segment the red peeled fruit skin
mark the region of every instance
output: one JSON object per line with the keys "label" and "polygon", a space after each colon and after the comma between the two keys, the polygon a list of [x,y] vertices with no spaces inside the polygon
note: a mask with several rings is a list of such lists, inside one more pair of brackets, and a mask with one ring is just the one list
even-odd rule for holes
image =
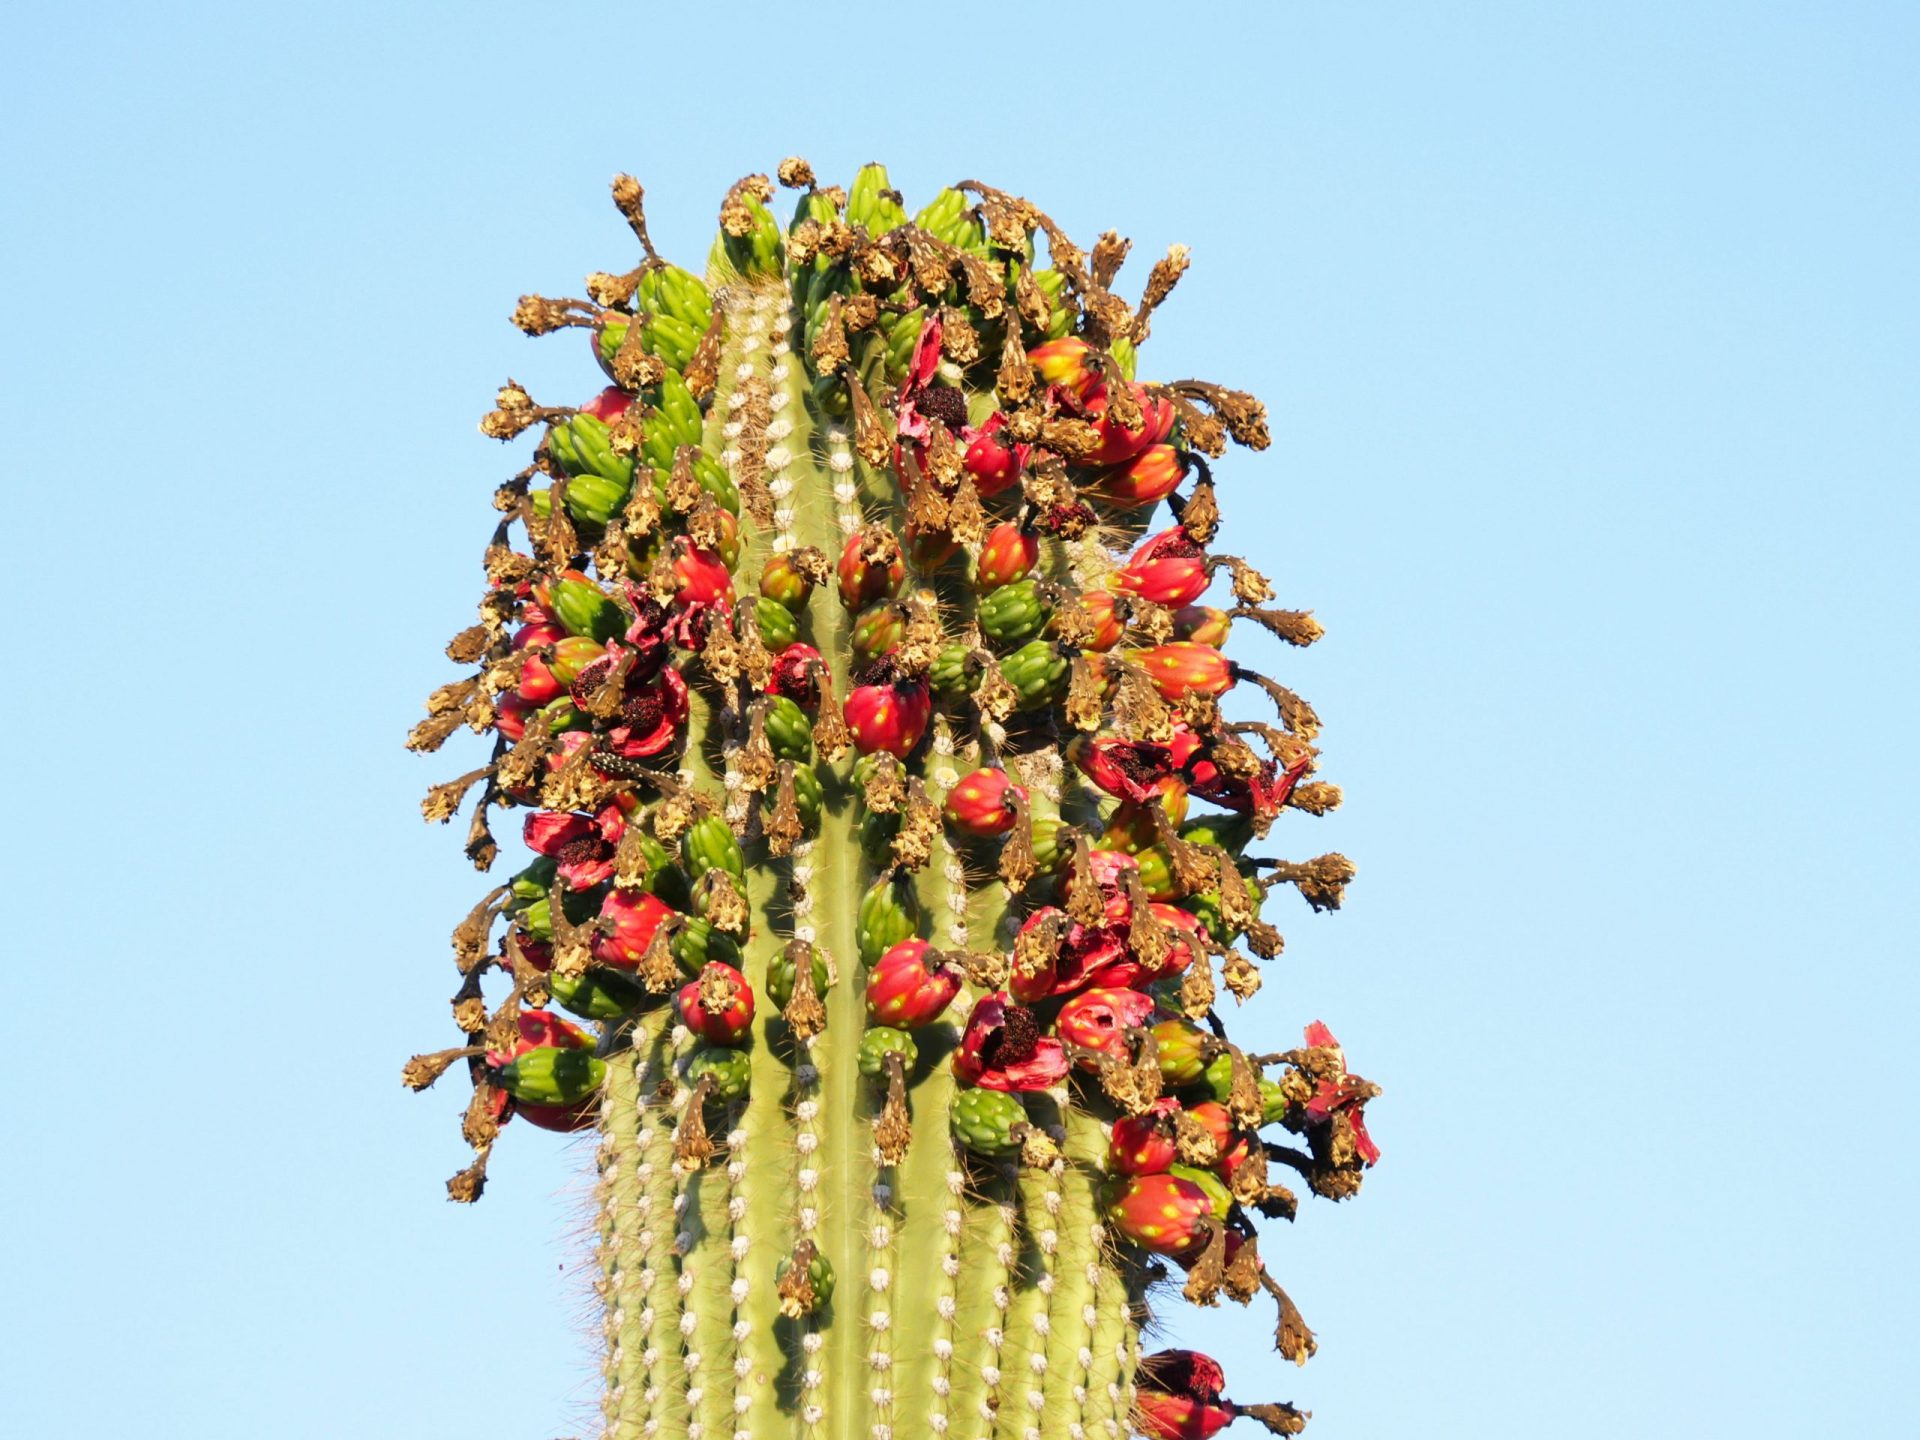
{"label": "red peeled fruit skin", "polygon": [[1094,451],[1082,458],[1083,463],[1094,465],[1119,465],[1134,459],[1150,448],[1166,440],[1171,433],[1174,421],[1173,407],[1167,400],[1150,396],[1145,387],[1135,383],[1130,388],[1142,411],[1140,428],[1129,430],[1107,416],[1109,395],[1104,384],[1084,396],[1083,401],[1100,441]]}
{"label": "red peeled fruit skin", "polygon": [[676,995],[676,1009],[683,1023],[708,1044],[725,1047],[737,1044],[748,1034],[755,1011],[754,990],[738,969],[720,962],[708,962],[698,978],[683,985]]}
{"label": "red peeled fruit skin", "polygon": [[617,807],[610,805],[594,816],[542,810],[529,815],[523,825],[523,839],[529,850],[557,861],[557,876],[569,890],[587,890],[612,878],[614,849],[625,830],[625,819]]}
{"label": "red peeled fruit skin", "polygon": [[1020,580],[1033,569],[1038,560],[1039,546],[1037,535],[1011,522],[1003,522],[990,530],[982,541],[974,578],[974,587],[980,591],[989,591]]}
{"label": "red peeled fruit skin", "polygon": [[945,813],[947,821],[967,834],[983,838],[1002,835],[1013,829],[1016,815],[1013,797],[1026,801],[1027,791],[1011,782],[1005,771],[997,768],[984,768],[973,771],[957,781],[947,797]]}
{"label": "red peeled fruit skin", "polygon": [[1180,725],[1169,744],[1129,740],[1115,735],[1096,738],[1076,737],[1068,747],[1068,755],[1077,768],[1105,792],[1127,802],[1146,803],[1164,796],[1166,783],[1179,777],[1183,766],[1199,744],[1190,729]]}
{"label": "red peeled fruit skin", "polygon": [[944,1013],[961,988],[963,977],[959,971],[946,965],[930,970],[925,962],[931,946],[925,940],[900,941],[883,954],[870,973],[866,989],[867,1014],[877,1024],[913,1030],[931,1023]]}
{"label": "red peeled fruit skin", "polygon": [[600,916],[612,924],[612,931],[596,938],[592,951],[596,960],[619,969],[635,970],[660,926],[677,913],[657,897],[647,892],[616,887],[602,901]]}
{"label": "red peeled fruit skin", "polygon": [[[1151,965],[1123,947],[1113,960],[1090,969],[1086,979],[1090,986],[1109,988],[1140,988],[1159,980],[1180,975],[1194,963],[1198,953],[1194,944],[1187,939],[1175,938],[1159,961]],[[1163,902],[1149,902],[1149,909],[1162,924],[1190,936],[1198,933],[1199,921],[1193,914]]]}
{"label": "red peeled fruit skin", "polygon": [[797,641],[774,654],[766,693],[787,697],[808,710],[820,703],[819,684],[813,667],[823,661],[819,650]]}
{"label": "red peeled fruit skin", "polygon": [[[1151,996],[1136,990],[1111,988],[1085,990],[1064,1003],[1056,1021],[1056,1027],[1064,1041],[1085,1049],[1119,1056],[1125,1031],[1144,1025],[1154,1013],[1155,1003]],[[1081,1062],[1084,1068],[1092,1068],[1093,1062],[1089,1059]]]}
{"label": "red peeled fruit skin", "polygon": [[1236,676],[1232,664],[1220,651],[1198,643],[1175,641],[1139,652],[1136,658],[1148,675],[1156,690],[1165,699],[1176,702],[1191,694],[1217,697],[1233,687]]}
{"label": "red peeled fruit skin", "polygon": [[1012,1003],[1004,992],[993,992],[976,1002],[952,1062],[955,1074],[963,1082],[989,1089],[1012,1092],[1048,1089],[1064,1080],[1072,1068],[1059,1038],[1041,1033],[1032,1012]]}
{"label": "red peeled fruit skin", "polygon": [[1003,436],[1007,423],[1004,414],[996,412],[981,427],[967,431],[968,444],[962,459],[962,467],[972,479],[977,493],[983,498],[990,498],[1011,488],[1018,483],[1031,447],[1024,443],[1008,444]]}
{"label": "red peeled fruit skin", "polygon": [[1162,442],[1150,445],[1128,461],[1107,470],[1095,478],[1091,488],[1096,495],[1112,504],[1131,509],[1151,507],[1172,493],[1184,477],[1185,469],[1181,453],[1176,446]]}
{"label": "red peeled fruit skin", "polygon": [[[1035,1003],[1083,988],[1091,970],[1113,963],[1125,957],[1125,945],[1117,933],[1106,928],[1090,928],[1074,923],[1068,925],[1063,939],[1031,970],[1019,962],[1012,967],[1007,986],[1013,998],[1023,1003]],[[1052,923],[1065,922],[1059,907],[1048,906],[1036,911],[1022,924],[1022,935]]]}
{"label": "red peeled fruit skin", "polygon": [[[672,747],[681,734],[688,719],[688,691],[683,677],[671,667],[663,668],[652,681],[628,686],[617,720],[602,735],[606,749],[625,759],[636,760],[658,756]],[[584,707],[586,686],[577,683],[576,701]]]}
{"label": "red peeled fruit skin", "polygon": [[1122,593],[1157,604],[1177,609],[1197,601],[1211,583],[1205,552],[1176,527],[1145,540],[1114,576],[1112,584]]}
{"label": "red peeled fruit skin", "polygon": [[932,714],[931,693],[923,681],[898,681],[856,686],[849,694],[843,706],[843,718],[857,748],[863,755],[884,751],[904,760],[924,735]]}
{"label": "red peeled fruit skin", "polygon": [[1108,1220],[1127,1238],[1152,1253],[1176,1257],[1206,1237],[1201,1221],[1212,1219],[1213,1201],[1206,1191],[1193,1182],[1168,1173],[1130,1176],[1107,1205]]}
{"label": "red peeled fruit skin", "polygon": [[1136,1409],[1142,1430],[1154,1440],[1208,1440],[1236,1418],[1239,1410],[1224,1397],[1224,1373],[1218,1362],[1200,1352],[1167,1350],[1142,1358],[1137,1378]]}
{"label": "red peeled fruit skin", "polygon": [[1110,1139],[1108,1167],[1115,1174],[1129,1176],[1165,1173],[1179,1159],[1174,1120],[1181,1107],[1175,1099],[1162,1097],[1145,1114],[1123,1116],[1114,1123]]}

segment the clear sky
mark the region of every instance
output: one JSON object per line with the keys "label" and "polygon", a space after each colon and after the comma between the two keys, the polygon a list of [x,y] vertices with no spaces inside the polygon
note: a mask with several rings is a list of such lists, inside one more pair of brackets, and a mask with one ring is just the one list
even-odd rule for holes
{"label": "clear sky", "polygon": [[[1275,1034],[1324,1017],[1386,1094],[1371,1113],[1386,1159],[1353,1205],[1315,1204],[1267,1250],[1322,1340],[1320,1357],[1271,1391],[1317,1411],[1316,1437],[1910,1435],[1913,1322],[1916,542],[1919,7],[1890,3],[1016,6],[175,4],[18,7],[0,59],[0,256],[9,303],[0,351],[13,440],[6,537],[16,641],[8,725],[15,774],[1,1211],[9,1255],[0,1354],[6,1434],[170,1437],[547,1437],[585,1429],[594,1383],[577,1242],[583,1150],[514,1126],[481,1206],[448,1206],[459,1096],[404,1094],[399,1061],[444,1040],[451,924],[478,892],[453,835],[420,826],[417,795],[465,757],[420,761],[399,746],[471,605],[491,486],[512,467],[474,425],[507,373],[556,398],[595,384],[581,344],[513,332],[513,299],[631,263],[631,241],[604,194],[617,169],[642,177],[662,248],[698,265],[725,186],[797,152],[832,179],[880,157],[912,200],[969,175],[1036,197],[1083,240],[1115,225],[1148,257],[1185,240],[1196,266],[1156,324],[1143,369],[1244,384],[1270,403],[1276,443],[1221,470],[1235,540],[1330,631],[1310,654],[1254,652],[1317,703],[1345,811],[1288,839],[1354,856],[1361,875],[1338,916],[1277,911],[1290,954],[1258,1003]],[[1242,1375],[1268,1364],[1256,1325],[1229,1311],[1175,1321]]]}

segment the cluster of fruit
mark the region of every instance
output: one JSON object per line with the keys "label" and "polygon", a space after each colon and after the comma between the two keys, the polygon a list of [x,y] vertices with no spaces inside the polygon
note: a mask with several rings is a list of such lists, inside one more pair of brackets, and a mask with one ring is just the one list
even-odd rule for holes
{"label": "cluster of fruit", "polygon": [[[1180,1440],[1247,1414],[1289,1434],[1304,1418],[1286,1406],[1233,1406],[1213,1363],[1188,1351],[1141,1357],[1136,1339],[1161,1256],[1183,1267],[1190,1301],[1275,1299],[1281,1353],[1304,1363],[1313,1336],[1259,1260],[1253,1214],[1293,1218],[1296,1197],[1269,1176],[1277,1161],[1323,1197],[1346,1199],[1378,1157],[1362,1112],[1375,1093],[1318,1021],[1297,1048],[1262,1055],[1232,1041],[1217,1007],[1218,985],[1244,1001],[1282,944],[1260,907],[1275,884],[1292,885],[1314,909],[1337,908],[1353,868],[1338,854],[1298,863],[1247,853],[1284,811],[1325,814],[1340,792],[1314,778],[1319,717],[1296,693],[1226,657],[1236,621],[1300,646],[1321,635],[1310,613],[1273,608],[1268,580],[1215,545],[1221,517],[1208,464],[1232,440],[1265,447],[1265,413],[1250,396],[1205,383],[1136,381],[1137,349],[1187,261],[1175,246],[1130,307],[1109,289],[1128,247],[1111,233],[1085,253],[1030,203],[969,181],[910,218],[876,165],[841,192],[790,160],[779,178],[803,193],[784,233],[758,175],[728,192],[706,282],[654,255],[636,183],[620,178],[614,194],[647,254],[632,272],[589,277],[589,300],[522,299],[514,319],[530,335],[581,327],[611,384],[581,407],[544,407],[510,381],[481,429],[502,440],[539,432],[534,462],[500,488],[480,620],[448,647],[474,674],[436,692],[408,744],[433,751],[462,725],[495,737],[490,763],[428,793],[426,816],[447,821],[478,786],[467,851],[483,870],[497,858],[488,812],[519,808],[531,860],[455,930],[461,1045],[408,1062],[415,1089],[464,1061],[475,1087],[462,1127],[478,1158],[449,1183],[455,1199],[477,1198],[499,1129],[515,1114],[545,1129],[600,1129],[603,1174],[648,1143],[621,1118],[671,1109],[671,1168],[639,1160],[677,1216],[693,1177],[769,1112],[810,1143],[822,1086],[850,1066],[864,1082],[846,1126],[870,1126],[870,1162],[844,1161],[830,1205],[873,1208],[876,1234],[991,1177],[1039,1172],[1097,1216],[1089,1272],[1125,1297],[1107,1424]],[[832,1326],[833,1243],[805,1203],[779,1213],[793,1240],[772,1280],[808,1361],[792,1412],[818,1429],[819,1325]],[[1099,1416],[1088,1346],[1081,1377],[1036,1380],[1022,1422]],[[990,1325],[981,1413],[992,1426],[1021,1409],[1001,1389],[1003,1326]],[[734,1328],[752,1348],[755,1278],[735,1231]],[[1279,723],[1229,718],[1222,699],[1243,684],[1265,694]],[[743,1349],[734,1413],[768,1403]],[[626,1404],[618,1345],[609,1361],[610,1418]],[[1032,1371],[1046,1376],[1050,1325],[1036,1321]],[[944,1431],[947,1369],[926,1380]],[[871,1399],[877,1440],[896,1399]],[[608,1284],[640,1270],[613,1253]],[[647,1384],[653,1429],[670,1412]],[[938,1196],[905,1182],[944,1174]]]}

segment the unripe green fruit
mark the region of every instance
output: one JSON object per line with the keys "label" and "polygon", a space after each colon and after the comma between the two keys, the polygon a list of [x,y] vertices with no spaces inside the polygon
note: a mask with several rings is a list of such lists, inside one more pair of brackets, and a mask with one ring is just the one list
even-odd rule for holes
{"label": "unripe green fruit", "polygon": [[584,1018],[602,1021],[615,1020],[641,1009],[657,999],[634,981],[603,966],[592,966],[579,976],[569,976],[556,972],[549,975],[548,982],[554,999],[567,1010]]}
{"label": "unripe green fruit", "polygon": [[770,650],[778,651],[798,640],[799,628],[793,612],[780,602],[763,595],[754,600],[756,621],[763,644]]}
{"label": "unripe green fruit", "polygon": [[[796,977],[796,966],[790,955],[783,951],[769,963],[766,982],[766,994],[776,1009],[784,1010],[792,999]],[[831,987],[829,966],[816,949],[812,954],[812,972],[815,994],[824,999]]]}
{"label": "unripe green fruit", "polygon": [[892,1026],[871,1026],[863,1032],[857,1055],[857,1065],[862,1074],[871,1077],[879,1077],[884,1073],[886,1056],[893,1053],[901,1054],[906,1070],[911,1071],[918,1060],[918,1047],[910,1032]]}
{"label": "unripe green fruit", "polygon": [[514,1099],[531,1105],[552,1106],[571,1105],[583,1100],[598,1090],[606,1075],[606,1065],[588,1050],[569,1047],[544,1046],[527,1051],[513,1060],[499,1072],[498,1083]]}
{"label": "unripe green fruit", "polygon": [[751,1057],[743,1050],[704,1046],[694,1051],[686,1065],[686,1080],[689,1086],[697,1085],[702,1078],[710,1078],[712,1082],[710,1093],[715,1099],[730,1102],[745,1098],[749,1091],[751,1075]]}
{"label": "unripe green fruit", "polygon": [[1014,1130],[1027,1122],[1026,1112],[1020,1101],[1009,1093],[983,1088],[969,1088],[958,1093],[952,1104],[950,1120],[954,1135],[967,1148],[977,1154],[992,1158],[1016,1153],[1021,1147]]}

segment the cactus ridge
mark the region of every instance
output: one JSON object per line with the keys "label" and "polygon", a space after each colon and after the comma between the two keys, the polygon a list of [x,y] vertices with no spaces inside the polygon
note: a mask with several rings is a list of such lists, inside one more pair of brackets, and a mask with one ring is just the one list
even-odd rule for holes
{"label": "cactus ridge", "polygon": [[[1306,1412],[1232,1400],[1208,1357],[1139,1346],[1164,1291],[1198,1305],[1272,1303],[1278,1352],[1304,1364],[1314,1337],[1259,1257],[1256,1217],[1294,1218],[1287,1171],[1324,1199],[1350,1198],[1378,1157],[1363,1111],[1376,1093],[1320,1021],[1283,1050],[1235,1043],[1217,1001],[1249,997],[1283,942],[1260,912],[1272,889],[1291,885],[1314,910],[1338,908],[1354,867],[1337,853],[1297,862],[1246,853],[1285,814],[1324,815],[1340,791],[1315,778],[1319,716],[1301,696],[1224,654],[1236,619],[1303,646],[1322,634],[1308,611],[1276,610],[1267,578],[1214,546],[1222,523],[1210,462],[1269,443],[1263,406],[1207,381],[1137,381],[1139,350],[1188,261],[1175,245],[1129,304],[1111,289],[1129,245],[1110,231],[1085,251],[1029,201],[965,180],[910,217],[878,164],[831,188],[795,159],[778,169],[798,206],[783,230],[766,175],[730,188],[703,277],[654,252],[637,181],[618,176],[612,196],[643,250],[632,270],[588,276],[585,299],[521,298],[513,319],[529,335],[581,328],[609,384],[580,406],[546,406],[509,380],[480,429],[500,441],[536,436],[532,462],[498,487],[478,620],[446,647],[468,676],[435,690],[408,746],[435,752],[462,726],[493,739],[488,764],[427,793],[425,817],[446,823],[473,797],[465,850],[482,872],[498,861],[492,816],[518,809],[531,859],[455,929],[457,1045],[407,1062],[415,1090],[462,1062],[474,1087],[461,1126],[475,1158],[448,1182],[451,1199],[478,1199],[503,1125],[596,1131],[604,1434],[610,1440],[1204,1438],[1241,1417],[1296,1434]],[[1262,693],[1276,721],[1228,719],[1223,695]]]}

